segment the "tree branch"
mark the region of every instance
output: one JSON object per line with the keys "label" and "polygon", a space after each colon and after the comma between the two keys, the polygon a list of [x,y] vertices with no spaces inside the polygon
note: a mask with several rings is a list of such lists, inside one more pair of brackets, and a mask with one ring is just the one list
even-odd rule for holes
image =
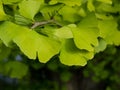
{"label": "tree branch", "polygon": [[31,29],[33,29],[39,26],[45,25],[51,23],[53,23],[61,27],[62,25],[55,20],[53,19],[49,20],[40,22],[36,22],[32,25]]}

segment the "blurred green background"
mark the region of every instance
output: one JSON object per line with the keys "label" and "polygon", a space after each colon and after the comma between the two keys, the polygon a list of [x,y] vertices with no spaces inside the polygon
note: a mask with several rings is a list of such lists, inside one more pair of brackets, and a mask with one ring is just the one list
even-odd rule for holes
{"label": "blurred green background", "polygon": [[87,62],[89,63],[84,67],[76,66],[67,66],[60,63],[57,55],[52,58],[49,62],[45,64],[41,63],[37,60],[30,60],[20,52],[18,48],[13,48],[15,49],[10,50],[6,47],[3,44],[1,47],[5,50],[1,50],[0,59],[0,90],[120,90],[120,47],[108,46],[105,51],[95,55],[94,59]]}

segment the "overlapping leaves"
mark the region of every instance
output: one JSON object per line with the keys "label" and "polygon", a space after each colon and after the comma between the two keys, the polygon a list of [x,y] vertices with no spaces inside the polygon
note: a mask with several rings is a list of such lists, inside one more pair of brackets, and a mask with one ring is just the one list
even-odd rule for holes
{"label": "overlapping leaves", "polygon": [[25,27],[20,26],[12,23],[10,22],[4,22],[0,27],[0,37],[3,42],[8,46],[11,41],[12,41],[18,45],[23,53],[29,57],[31,59],[36,59],[36,56],[38,56],[39,60],[42,62],[47,62],[50,58],[56,54],[60,53],[59,52],[60,46],[59,42],[56,41],[48,37],[47,37],[40,35],[34,31],[31,30]]}
{"label": "overlapping leaves", "polygon": [[[5,21],[0,23],[0,38],[5,45],[9,47],[11,43],[15,43],[20,49],[23,53],[31,59],[36,59],[37,56],[41,62],[45,62],[44,63],[50,60],[54,55],[58,54],[61,62],[64,64],[69,65],[79,65],[84,66],[87,62],[88,60],[93,58],[95,53],[97,52],[97,53],[104,50],[108,44],[120,45],[120,41],[119,39],[120,35],[120,31],[118,30],[119,20],[118,21],[119,17],[120,10],[118,9],[119,5],[116,1],[112,2],[112,0],[51,0],[47,2],[48,1],[42,0],[10,0],[12,1],[4,0],[0,0],[0,21]],[[3,4],[8,5],[8,7],[11,7],[11,5],[16,5],[17,7],[13,13],[15,15],[11,16],[14,20],[9,19],[4,11],[5,10],[3,6]],[[27,27],[32,27],[32,24],[35,25],[36,19],[35,20],[36,15],[41,18],[39,19],[45,21],[39,21],[47,24],[41,24],[36,28],[31,29]],[[48,21],[52,19],[53,21],[49,23]],[[113,2],[114,6],[112,4]],[[5,20],[10,20],[8,21]],[[28,23],[26,22],[29,21]],[[39,33],[36,32],[38,31]]]}
{"label": "overlapping leaves", "polygon": [[94,53],[92,52],[90,52],[78,49],[75,44],[73,40],[71,39],[66,39],[63,43],[63,44],[60,54],[60,60],[63,64],[72,65],[79,65],[83,66],[86,65],[87,61],[88,60],[93,58]]}

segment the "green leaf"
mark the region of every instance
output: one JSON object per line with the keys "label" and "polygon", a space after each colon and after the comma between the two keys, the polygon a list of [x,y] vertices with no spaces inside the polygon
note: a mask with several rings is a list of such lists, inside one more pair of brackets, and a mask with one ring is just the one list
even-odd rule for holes
{"label": "green leaf", "polygon": [[120,11],[119,7],[120,9],[120,5],[118,4],[113,5],[115,6],[108,4],[102,3],[96,7],[96,11],[99,12],[107,12],[105,13],[109,12],[112,13],[116,13]]}
{"label": "green leaf", "polygon": [[57,2],[63,3],[69,6],[77,6],[75,5],[80,6],[81,6],[83,0],[60,0]]}
{"label": "green leaf", "polygon": [[28,66],[20,62],[16,61],[11,61],[6,63],[5,68],[6,72],[10,75],[11,78],[17,78],[21,79],[22,78],[27,74],[28,70]]}
{"label": "green leaf", "polygon": [[80,6],[81,6],[83,0],[52,0],[48,3],[51,5],[59,3],[62,3],[68,6],[77,6],[75,5]]}
{"label": "green leaf", "polygon": [[86,13],[84,9],[82,8],[80,8],[78,12],[79,15],[83,17],[87,16],[86,15]]}
{"label": "green leaf", "polygon": [[101,13],[100,15],[100,13],[96,13],[96,17],[99,19],[104,20],[109,20],[113,19],[113,16],[112,15],[106,16],[106,14],[105,13]]}
{"label": "green leaf", "polygon": [[23,0],[23,1],[19,3],[19,10],[20,14],[27,18],[32,19],[32,21],[34,17],[36,13],[37,13],[44,2],[44,0]]}
{"label": "green leaf", "polygon": [[19,36],[18,35],[15,39],[14,37],[14,41],[27,56],[29,56],[29,58],[34,59],[36,58],[36,53],[38,53],[38,57],[40,61],[45,63],[46,62],[55,55],[59,53],[60,45],[58,42],[53,39],[40,35],[33,31],[30,31],[25,34],[24,33]]}
{"label": "green leaf", "polygon": [[65,26],[60,28],[59,28],[55,30],[54,35],[60,38],[73,38],[73,35],[70,27],[69,26]]}
{"label": "green leaf", "polygon": [[71,66],[72,65],[76,65],[85,66],[87,64],[87,60],[90,59],[92,59],[94,54],[91,52],[84,51],[77,48],[74,43],[72,39],[66,39],[63,43],[62,48],[60,54],[60,61],[64,64]]}
{"label": "green leaf", "polygon": [[1,1],[5,4],[14,4],[19,2],[23,0],[3,0]]}
{"label": "green leaf", "polygon": [[0,45],[0,61],[3,60],[8,57],[11,52],[11,49],[7,47],[2,43]]}
{"label": "green leaf", "polygon": [[32,20],[26,18],[18,14],[15,14],[14,19],[15,17],[15,21],[13,21],[17,24],[27,26],[27,25],[31,25],[32,24]]}
{"label": "green leaf", "polygon": [[120,36],[120,31],[118,31],[117,26],[118,26],[116,21],[113,19],[109,20],[105,20],[99,21],[99,26],[98,24],[100,31],[100,37],[104,38],[107,43],[107,44],[111,44],[120,45],[120,39],[118,39]]}
{"label": "green leaf", "polygon": [[98,1],[109,4],[112,4],[112,0],[96,0]]}
{"label": "green leaf", "polygon": [[107,46],[107,44],[105,40],[101,39],[99,39],[99,44],[96,48],[95,46],[95,52],[98,53],[105,50]]}
{"label": "green leaf", "polygon": [[[10,45],[12,40],[15,36],[19,35],[20,30],[21,28],[17,25],[14,24],[10,22],[5,21],[7,22],[2,23],[0,26],[0,38],[6,46],[9,46]],[[18,29],[18,30],[17,31],[17,29]]]}
{"label": "green leaf", "polygon": [[76,25],[76,27],[74,26],[70,26],[73,33],[74,40],[76,45],[79,49],[84,49],[88,51],[94,51],[94,46],[98,46],[98,39],[97,39],[99,35],[99,30],[97,24],[97,20],[94,14],[88,14],[90,15],[86,17],[78,24],[78,28]]}
{"label": "green leaf", "polygon": [[57,4],[59,0],[50,0],[49,3],[51,5]]}
{"label": "green leaf", "polygon": [[55,5],[44,5],[44,7],[40,9],[40,13],[41,12],[43,16],[46,20],[51,19],[51,17],[58,14],[58,11],[64,6],[62,4],[59,4]]}
{"label": "green leaf", "polygon": [[68,21],[73,23],[74,22],[78,21],[80,18],[78,14],[76,13],[78,13],[76,9],[73,7],[67,6],[65,6],[59,10],[59,14],[62,15],[64,21]]}
{"label": "green leaf", "polygon": [[93,0],[88,0],[87,7],[90,12],[95,11],[95,8],[93,4]]}
{"label": "green leaf", "polygon": [[0,21],[6,20],[7,18],[7,17],[3,9],[2,1],[0,0]]}
{"label": "green leaf", "polygon": [[36,59],[37,54],[38,56],[38,57],[40,61],[40,62],[44,62],[44,63],[48,61],[53,56],[59,53],[60,47],[60,42],[57,41],[53,39],[39,34],[32,30],[25,27],[19,26],[10,22],[6,22],[1,25],[0,26],[0,37],[3,42],[7,45],[10,45],[8,44],[12,41],[17,44],[23,53],[31,59]]}

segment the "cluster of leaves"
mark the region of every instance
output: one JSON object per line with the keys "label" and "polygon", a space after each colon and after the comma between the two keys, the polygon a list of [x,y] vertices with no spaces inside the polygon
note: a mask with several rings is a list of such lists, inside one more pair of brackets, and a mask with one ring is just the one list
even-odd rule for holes
{"label": "cluster of leaves", "polygon": [[53,56],[58,55],[62,63],[68,65],[79,65],[83,66],[86,65],[87,61],[93,58],[95,54],[105,49],[107,45],[120,45],[120,41],[119,36],[120,38],[119,24],[120,14],[119,16],[120,10],[119,11],[120,5],[120,1],[118,0],[63,0],[8,0],[0,0],[0,34],[1,44],[5,44],[9,49],[15,46],[12,44],[16,44],[20,49],[28,58],[32,59],[36,59],[36,57],[38,57],[40,62],[45,63],[50,60]]}

